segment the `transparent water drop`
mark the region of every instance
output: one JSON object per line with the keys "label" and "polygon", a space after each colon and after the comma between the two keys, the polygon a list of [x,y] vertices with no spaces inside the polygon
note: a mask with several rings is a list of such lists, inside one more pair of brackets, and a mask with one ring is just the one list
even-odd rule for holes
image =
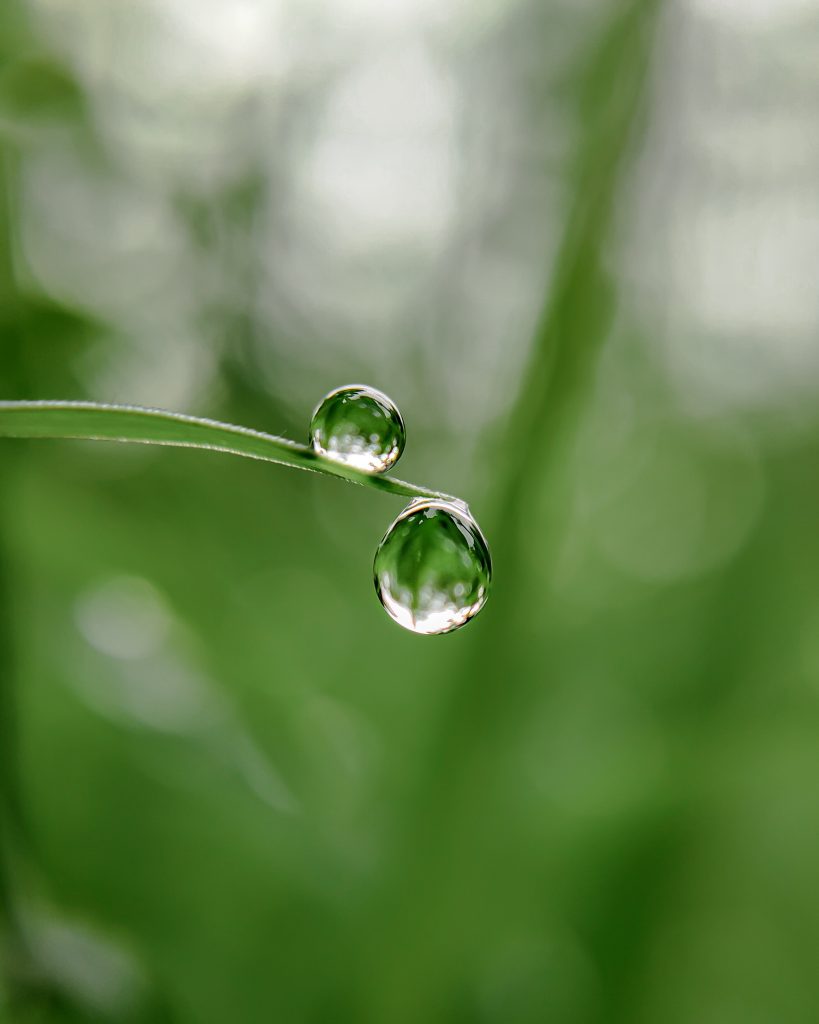
{"label": "transparent water drop", "polygon": [[486,602],[491,578],[491,560],[486,540],[465,505],[437,499],[415,499],[398,517],[390,527],[377,550],[374,563],[374,581],[378,596],[389,615],[404,628],[425,635],[446,633],[461,627],[478,613]]}
{"label": "transparent water drop", "polygon": [[369,473],[381,473],[391,468],[403,452],[405,441],[405,429],[403,420],[395,404],[383,393],[362,385],[353,385],[339,388],[329,393],[321,402],[313,414],[310,429],[310,442],[315,452],[329,459]]}

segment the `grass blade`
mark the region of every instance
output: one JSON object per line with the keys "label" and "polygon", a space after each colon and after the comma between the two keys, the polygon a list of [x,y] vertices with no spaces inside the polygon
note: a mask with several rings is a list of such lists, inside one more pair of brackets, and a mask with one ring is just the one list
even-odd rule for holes
{"label": "grass blade", "polygon": [[320,473],[386,492],[411,497],[451,497],[424,487],[379,475],[372,475],[331,461],[315,453],[311,448],[288,439],[243,427],[188,415],[134,406],[62,401],[0,401],[0,437],[34,439],[38,438],[100,440],[207,449],[280,464]]}

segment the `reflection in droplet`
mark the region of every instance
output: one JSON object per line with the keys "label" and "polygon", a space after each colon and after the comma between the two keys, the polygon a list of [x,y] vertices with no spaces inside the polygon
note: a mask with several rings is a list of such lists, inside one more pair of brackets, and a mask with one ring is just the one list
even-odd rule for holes
{"label": "reflection in droplet", "polygon": [[372,388],[357,385],[339,388],[329,393],[318,406],[313,415],[310,428],[310,439],[313,449],[322,456],[368,473],[381,473],[392,467],[401,455],[405,442],[405,427],[398,409],[386,395]]}
{"label": "reflection in droplet", "polygon": [[449,501],[420,499],[412,502],[392,524],[377,550],[374,565],[374,581],[379,598],[389,615],[403,627],[419,634],[441,634],[457,629],[477,614],[486,602],[491,576],[491,559],[485,538],[466,507]]}

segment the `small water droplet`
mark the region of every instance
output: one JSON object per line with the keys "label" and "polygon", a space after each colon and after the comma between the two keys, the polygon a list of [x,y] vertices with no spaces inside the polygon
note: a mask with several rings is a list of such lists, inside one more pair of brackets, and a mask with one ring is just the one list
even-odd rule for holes
{"label": "small water droplet", "polygon": [[390,527],[377,550],[374,565],[374,578],[377,594],[388,614],[402,626],[416,633],[428,635],[446,633],[461,627],[478,613],[486,602],[491,578],[491,560],[486,540],[465,505],[437,499],[415,499],[398,517]]}
{"label": "small water droplet", "polygon": [[310,428],[310,442],[315,452],[329,459],[369,473],[381,473],[391,468],[403,452],[405,441],[405,427],[399,410],[387,396],[377,390],[361,385],[340,387],[329,393],[318,406],[313,415]]}

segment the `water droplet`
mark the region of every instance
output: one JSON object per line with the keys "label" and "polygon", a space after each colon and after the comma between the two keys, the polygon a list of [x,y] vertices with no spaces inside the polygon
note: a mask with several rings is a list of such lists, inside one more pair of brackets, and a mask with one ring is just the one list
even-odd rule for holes
{"label": "water droplet", "polygon": [[379,598],[389,615],[403,627],[420,634],[441,634],[457,629],[477,614],[486,602],[491,576],[491,559],[485,538],[465,505],[437,499],[417,499],[406,508],[390,527],[377,550],[374,565],[374,581]]}
{"label": "water droplet", "polygon": [[315,452],[329,459],[369,473],[381,473],[391,468],[401,455],[405,442],[405,427],[399,411],[392,401],[382,393],[366,386],[356,385],[342,387],[330,392],[317,407],[311,420],[310,441]]}

